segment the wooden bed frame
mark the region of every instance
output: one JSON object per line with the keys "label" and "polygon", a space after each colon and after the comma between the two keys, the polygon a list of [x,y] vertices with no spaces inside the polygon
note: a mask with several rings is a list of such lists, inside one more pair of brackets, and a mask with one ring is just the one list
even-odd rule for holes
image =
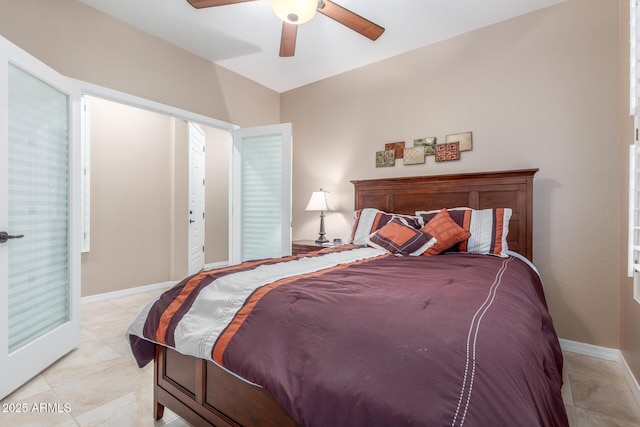
{"label": "wooden bed frame", "polygon": [[[352,181],[355,187],[355,210],[370,207],[390,212],[412,214],[417,210],[429,210],[465,206],[477,209],[497,207],[510,207],[513,211],[509,228],[508,243],[509,248],[532,260],[533,177],[537,169],[509,171]],[[154,418],[161,419],[165,406],[196,426],[261,426],[285,427],[298,425],[271,395],[261,387],[251,384],[211,362],[182,354],[162,346],[156,346],[154,381]]]}

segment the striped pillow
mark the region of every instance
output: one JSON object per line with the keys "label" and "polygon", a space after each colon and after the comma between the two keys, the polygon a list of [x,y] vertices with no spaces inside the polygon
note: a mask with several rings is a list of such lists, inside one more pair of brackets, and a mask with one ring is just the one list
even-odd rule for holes
{"label": "striped pillow", "polygon": [[400,220],[403,224],[416,229],[421,228],[424,224],[419,216],[404,215],[398,214],[388,213],[372,208],[365,208],[355,212],[354,224],[352,229],[351,244],[363,246],[367,244],[366,240],[368,236],[378,230],[389,222],[394,219]]}
{"label": "striped pillow", "polygon": [[445,208],[441,210],[420,230],[434,236],[437,240],[436,244],[427,249],[424,255],[429,256],[436,255],[443,251],[448,250],[454,245],[460,242],[467,240],[471,234],[466,230],[457,224],[451,217]]}
{"label": "striped pillow", "polygon": [[366,240],[369,245],[379,249],[385,250],[393,254],[404,256],[417,256],[421,255],[438,241],[429,234],[405,224],[399,219],[395,218],[370,235]]}
{"label": "striped pillow", "polygon": [[[511,208],[502,208],[475,210],[468,208],[455,208],[447,210],[453,220],[463,228],[471,233],[469,239],[460,243],[457,248],[451,248],[448,250],[455,251],[466,252],[480,254],[490,254],[502,257],[507,257],[508,246],[507,243],[507,237],[509,229],[509,223],[512,213]],[[440,211],[419,211],[415,214],[420,216],[426,224],[437,215]]]}

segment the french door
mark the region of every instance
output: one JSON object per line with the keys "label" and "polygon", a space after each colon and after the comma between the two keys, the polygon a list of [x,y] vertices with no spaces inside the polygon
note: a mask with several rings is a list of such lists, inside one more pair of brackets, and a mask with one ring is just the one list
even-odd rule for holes
{"label": "french door", "polygon": [[79,121],[80,91],[73,83],[0,36],[0,399],[12,392],[76,346],[80,339],[80,242],[79,229],[80,185]]}
{"label": "french door", "polygon": [[291,123],[233,130],[232,172],[232,221],[230,242],[231,250],[231,263],[235,264],[248,260],[287,255],[291,253],[291,184],[292,138]]}

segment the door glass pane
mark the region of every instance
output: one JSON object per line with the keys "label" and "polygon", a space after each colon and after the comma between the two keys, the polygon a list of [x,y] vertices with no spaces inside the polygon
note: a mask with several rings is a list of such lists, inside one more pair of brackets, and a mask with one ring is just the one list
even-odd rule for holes
{"label": "door glass pane", "polygon": [[9,173],[8,192],[9,234],[25,236],[9,242],[9,353],[16,350],[68,321],[70,310],[68,239],[69,207],[68,178],[69,101],[68,96],[15,66],[9,66],[9,126],[8,155]]}
{"label": "door glass pane", "polygon": [[282,255],[282,162],[282,138],[280,134],[243,138],[242,144],[242,261],[272,257],[278,257]]}

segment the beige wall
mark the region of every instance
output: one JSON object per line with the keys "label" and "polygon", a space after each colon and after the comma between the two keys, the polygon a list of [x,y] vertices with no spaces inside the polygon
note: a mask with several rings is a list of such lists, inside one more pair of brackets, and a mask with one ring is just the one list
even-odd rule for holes
{"label": "beige wall", "polygon": [[[353,208],[353,189],[349,181],[354,179],[527,168],[540,168],[534,184],[534,259],[543,276],[548,304],[561,338],[615,348],[619,345],[620,307],[619,295],[621,244],[621,205],[620,166],[625,162],[617,145],[619,130],[619,59],[618,4],[609,0],[569,0],[563,3],[282,94],[281,121],[293,123],[294,141],[293,199],[294,239],[315,238],[318,225],[317,215],[303,210],[311,192],[321,186],[331,192],[340,212],[326,214],[327,236],[348,236]],[[374,165],[375,151],[383,149],[385,143],[404,139],[410,147],[414,138],[436,136],[441,142],[448,133],[473,131],[473,151],[463,153],[460,161],[436,164],[430,157],[426,165],[404,166],[398,160],[395,167],[377,169]]]}
{"label": "beige wall", "polygon": [[205,177],[206,183],[205,210],[206,214],[205,239],[205,263],[212,263],[225,262],[229,260],[229,190],[230,137],[229,132],[204,126],[206,141],[206,162]]}
{"label": "beige wall", "polygon": [[91,247],[89,252],[82,255],[82,295],[98,294],[125,288],[167,281],[170,277],[171,208],[172,203],[169,167],[174,156],[174,119],[169,117],[91,97],[91,228]]}
{"label": "beige wall", "polygon": [[[633,118],[628,114],[629,98],[629,29],[627,24],[629,20],[629,12],[628,1],[620,0],[620,30],[619,34],[620,44],[620,116],[620,129],[619,136],[622,161],[620,168],[626,172],[621,174],[621,186],[623,195],[628,188],[628,174],[626,174],[628,158],[628,148],[633,140]],[[640,304],[633,297],[633,280],[627,277],[627,259],[623,256],[620,261],[621,278],[620,287],[621,311],[620,342],[620,348],[627,363],[634,373],[636,378],[640,378],[640,334],[638,334],[638,325],[640,325]],[[622,237],[621,246],[624,255],[627,245],[626,235],[627,231],[628,211],[627,201],[623,196],[620,201],[622,222],[621,233]]]}
{"label": "beige wall", "polygon": [[[188,251],[188,126],[186,121],[89,96],[88,101],[91,107],[91,247],[89,252],[82,255],[82,269],[83,295],[93,295],[133,287],[180,279],[187,275]],[[229,132],[203,126],[206,140],[206,204],[205,245],[206,263],[228,261],[228,214]]]}

